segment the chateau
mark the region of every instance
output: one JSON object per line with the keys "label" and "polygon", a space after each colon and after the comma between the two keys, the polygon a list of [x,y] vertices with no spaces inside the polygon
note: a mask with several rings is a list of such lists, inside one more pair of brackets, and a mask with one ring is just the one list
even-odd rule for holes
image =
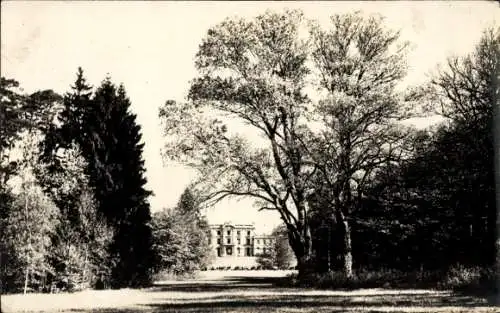
{"label": "chateau", "polygon": [[214,224],[210,225],[209,244],[213,253],[216,257],[215,264],[228,266],[250,266],[255,264],[256,257],[270,251],[274,248],[274,239],[272,236],[256,235],[254,224],[239,224],[225,223],[223,224]]}

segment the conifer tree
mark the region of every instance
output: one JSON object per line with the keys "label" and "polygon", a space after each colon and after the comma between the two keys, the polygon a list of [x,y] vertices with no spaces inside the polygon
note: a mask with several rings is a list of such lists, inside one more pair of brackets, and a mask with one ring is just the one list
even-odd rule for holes
{"label": "conifer tree", "polygon": [[[131,105],[123,86],[116,87],[107,77],[92,95],[91,88],[86,82],[82,70],[78,69],[77,79],[71,93],[67,94],[64,99],[64,109],[60,116],[61,126],[51,131],[46,143],[46,155],[54,155],[58,148],[68,148],[76,142],[86,163],[85,170],[95,200],[98,213],[103,215],[107,223],[113,230],[114,236],[111,249],[114,267],[111,272],[110,285],[114,287],[125,287],[142,285],[149,282],[150,270],[153,261],[151,249],[150,211],[147,197],[152,193],[145,189],[146,180],[144,176],[145,171],[143,158],[140,127],[136,122],[136,116],[128,111]],[[53,157],[52,162],[56,168],[59,161]]]}

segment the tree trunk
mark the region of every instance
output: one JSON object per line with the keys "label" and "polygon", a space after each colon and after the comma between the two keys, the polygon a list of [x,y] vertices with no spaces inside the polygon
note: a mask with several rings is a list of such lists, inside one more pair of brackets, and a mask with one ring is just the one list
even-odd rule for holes
{"label": "tree trunk", "polygon": [[307,227],[303,235],[294,230],[293,232],[289,229],[288,233],[289,241],[291,247],[296,257],[297,262],[298,274],[299,276],[303,276],[307,273],[311,271],[310,265],[311,266],[310,262],[312,255],[312,242],[310,232]]}
{"label": "tree trunk", "polygon": [[24,294],[28,293],[27,292],[28,287],[29,273],[29,265],[26,266],[25,275],[24,290]]}
{"label": "tree trunk", "polygon": [[29,216],[28,201],[28,197],[26,185],[24,185],[25,209],[25,214],[28,239],[28,251],[26,268],[25,272],[24,293],[25,294],[27,293],[29,277],[30,259],[30,254],[32,251],[31,242],[30,223]]}
{"label": "tree trunk", "polygon": [[351,230],[348,222],[343,213],[339,210],[337,210],[336,215],[338,224],[340,227],[342,235],[342,244],[343,242],[342,256],[343,270],[346,277],[350,279],[353,278],[353,264],[352,249],[351,234]]}

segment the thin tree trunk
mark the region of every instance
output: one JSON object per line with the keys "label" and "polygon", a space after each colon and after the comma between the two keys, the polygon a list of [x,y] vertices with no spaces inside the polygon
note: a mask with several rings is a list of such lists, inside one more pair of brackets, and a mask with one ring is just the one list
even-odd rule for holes
{"label": "thin tree trunk", "polygon": [[28,293],[27,292],[29,276],[29,265],[27,265],[25,271],[25,275],[24,290],[24,294]]}
{"label": "thin tree trunk", "polygon": [[31,248],[31,236],[29,228],[29,220],[28,199],[28,190],[25,184],[24,188],[25,188],[24,194],[25,198],[25,210],[26,224],[28,236],[28,249],[27,256],[26,260],[27,260],[25,272],[24,293],[25,294],[27,293],[29,277],[30,258]]}
{"label": "thin tree trunk", "polygon": [[82,287],[87,284],[87,280],[88,258],[88,252],[86,248],[85,251],[84,264],[82,276],[82,280],[80,284],[81,286]]}

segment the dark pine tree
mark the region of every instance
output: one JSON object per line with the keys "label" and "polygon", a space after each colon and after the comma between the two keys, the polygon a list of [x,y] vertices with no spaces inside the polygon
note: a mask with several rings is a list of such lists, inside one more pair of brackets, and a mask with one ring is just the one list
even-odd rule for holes
{"label": "dark pine tree", "polygon": [[122,85],[118,88],[107,78],[97,90],[92,102],[92,108],[87,119],[92,135],[88,149],[92,157],[90,161],[90,178],[94,185],[97,200],[99,204],[99,209],[115,229],[115,236],[112,248],[115,258],[115,266],[112,272],[111,285],[115,287],[131,287],[144,285],[149,283],[151,266],[153,261],[151,245],[152,239],[150,225],[150,208],[147,199],[151,192],[145,189],[146,180],[144,176],[145,171],[142,153],[144,145],[141,141],[140,127],[136,122],[136,116],[129,112],[130,102]]}
{"label": "dark pine tree", "polygon": [[141,141],[141,128],[136,122],[136,116],[129,111],[131,104],[122,85],[117,88],[108,77],[104,80],[93,96],[90,87],[86,82],[81,69],[79,67],[76,81],[71,92],[64,96],[64,108],[60,115],[60,125],[49,131],[45,144],[45,156],[56,171],[58,162],[55,153],[59,147],[68,148],[76,142],[87,164],[85,172],[97,203],[97,209],[105,217],[108,224],[113,228],[115,236],[111,247],[114,266],[108,283],[113,287],[131,287],[144,285],[150,282],[150,270],[153,263],[151,230],[149,226],[150,218],[150,208],[147,199],[151,192],[143,188],[146,183],[144,163],[142,153],[144,145]]}

